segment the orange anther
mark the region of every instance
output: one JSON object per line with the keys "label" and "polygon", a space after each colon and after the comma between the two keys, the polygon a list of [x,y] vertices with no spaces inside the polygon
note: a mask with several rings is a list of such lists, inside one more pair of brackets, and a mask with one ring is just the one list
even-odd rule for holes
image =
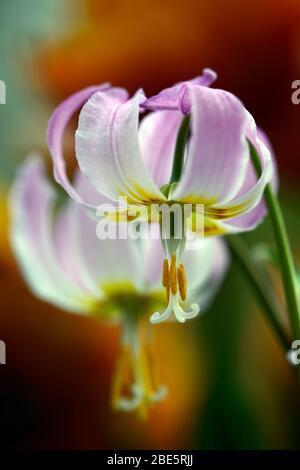
{"label": "orange anther", "polygon": [[170,274],[170,281],[171,291],[173,295],[176,295],[177,291],[177,279],[176,260],[176,256],[177,255],[173,254],[171,259]]}
{"label": "orange anther", "polygon": [[187,281],[185,269],[183,265],[181,263],[178,269],[178,284],[179,288],[180,296],[183,301],[185,301],[187,296]]}

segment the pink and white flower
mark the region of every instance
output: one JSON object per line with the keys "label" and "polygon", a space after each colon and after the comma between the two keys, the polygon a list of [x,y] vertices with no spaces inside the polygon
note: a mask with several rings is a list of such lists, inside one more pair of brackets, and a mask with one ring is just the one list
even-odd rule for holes
{"label": "pink and white flower", "polygon": [[[147,345],[141,343],[139,331],[140,320],[164,303],[165,290],[161,285],[161,277],[160,266],[163,261],[163,252],[159,240],[146,240],[141,243],[131,240],[99,240],[96,235],[95,223],[81,206],[70,199],[64,205],[56,207],[56,194],[46,177],[44,165],[39,157],[33,155],[21,167],[12,188],[10,198],[11,230],[11,243],[21,269],[29,287],[39,298],[69,312],[95,316],[100,320],[113,323],[119,322],[123,325],[122,354],[115,373],[112,390],[112,404],[115,409],[127,411],[135,410],[141,414],[145,413],[147,406],[164,398],[167,389],[154,381],[151,361],[147,361]],[[200,250],[186,252],[183,256],[189,282],[189,297],[192,301],[199,302],[205,307],[211,300],[224,275],[228,262],[227,252],[221,239],[216,238],[203,241],[195,241],[201,244]],[[84,200],[97,198],[97,192],[88,183],[79,171],[75,177],[74,190]],[[127,382],[127,376],[132,377],[131,383]]]}
{"label": "pink and white flower", "polygon": [[[274,175],[272,158],[268,147],[258,131],[253,118],[237,97],[225,90],[208,88],[217,76],[211,69],[205,69],[202,76],[190,81],[182,82],[147,99],[142,90],[138,90],[133,97],[129,97],[125,90],[104,85],[98,88],[92,87],[79,92],[66,100],[56,109],[49,123],[48,137],[49,147],[53,160],[55,178],[75,201],[95,212],[101,195],[115,202],[125,196],[129,207],[140,205],[148,207],[154,204],[190,204],[203,206],[204,236],[221,235],[251,230],[261,222],[265,214],[265,208],[262,199],[263,191]],[[71,116],[82,106],[75,138],[76,156],[80,170],[97,192],[94,198],[82,197],[67,178],[62,149],[64,130]],[[170,182],[175,145],[182,118],[189,115],[191,120],[190,134],[186,146],[183,171],[180,180]],[[168,305],[163,314],[154,314],[151,321],[156,322],[166,319],[173,312],[180,321],[198,315],[199,305],[193,305],[190,311],[183,311],[176,286],[168,297]],[[183,236],[180,244],[172,239],[163,244],[168,264],[168,283],[170,279],[170,270],[178,276],[186,241]],[[249,141],[254,146],[261,162],[261,175],[256,179],[249,153]],[[190,230],[196,230],[193,214],[186,222]]]}

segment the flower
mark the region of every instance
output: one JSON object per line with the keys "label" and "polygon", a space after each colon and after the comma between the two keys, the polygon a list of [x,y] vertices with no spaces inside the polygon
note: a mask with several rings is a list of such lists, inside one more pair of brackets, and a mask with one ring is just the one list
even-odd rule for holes
{"label": "flower", "polygon": [[[149,406],[165,397],[167,389],[161,385],[156,376],[156,370],[151,351],[151,338],[147,334],[147,341],[142,340],[141,322],[153,309],[162,305],[165,294],[160,282],[160,263],[164,260],[160,240],[146,240],[140,243],[133,240],[98,240],[94,222],[84,210],[70,199],[66,204],[57,207],[54,190],[46,178],[44,165],[38,156],[31,156],[20,169],[12,188],[10,198],[11,230],[11,243],[23,274],[31,290],[40,298],[66,311],[80,314],[96,316],[100,320],[113,323],[121,323],[123,327],[122,344],[122,352],[116,367],[112,388],[112,404],[115,410],[136,411],[141,417],[145,415]],[[221,239],[212,240],[200,241],[201,250],[186,252],[184,260],[190,282],[189,291],[191,299],[199,300],[207,306],[222,279],[228,263],[227,251]],[[95,197],[96,193],[79,171],[76,176],[74,187],[76,191],[82,198]],[[198,276],[198,266],[203,268]]]}
{"label": "flower", "polygon": [[[191,214],[183,219],[187,228],[198,233],[197,214],[203,215],[204,236],[219,235],[249,230],[256,227],[266,213],[262,198],[265,186],[272,180],[273,168],[270,151],[258,132],[253,118],[236,96],[226,91],[208,87],[217,78],[215,73],[209,69],[205,69],[202,76],[190,81],[182,82],[147,99],[141,89],[130,99],[125,90],[104,86],[97,91],[93,88],[86,89],[70,97],[58,107],[50,120],[48,134],[49,148],[53,159],[55,177],[73,199],[96,212],[97,203],[80,197],[67,178],[62,152],[62,145],[65,126],[76,110],[82,106],[76,136],[76,156],[81,171],[98,192],[113,201],[117,201],[120,196],[126,198],[129,209],[137,205],[142,205],[149,209],[154,205],[191,204],[193,208]],[[185,249],[186,237],[165,236],[163,222],[161,230],[166,259],[164,281],[170,284],[172,275],[176,276],[166,309],[161,315],[156,313],[152,317],[152,322],[164,321],[173,312],[180,321],[196,316],[200,309],[199,305],[192,305],[190,311],[184,311],[180,305],[179,286],[177,282],[184,273],[181,257]],[[188,115],[191,120],[190,134],[185,149],[184,168],[180,178],[173,180],[172,165],[177,136],[183,117]],[[262,164],[260,178],[256,178],[250,158],[249,143],[253,144]],[[152,217],[150,221],[157,221],[157,217]],[[139,115],[143,117],[139,126]],[[143,116],[145,110],[150,112]]]}

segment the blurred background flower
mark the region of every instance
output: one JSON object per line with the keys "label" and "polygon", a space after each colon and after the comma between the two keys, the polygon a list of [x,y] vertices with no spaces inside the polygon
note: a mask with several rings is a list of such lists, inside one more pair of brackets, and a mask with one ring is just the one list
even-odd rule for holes
{"label": "blurred background flower", "polygon": [[[0,366],[0,390],[1,444],[6,447],[35,448],[299,448],[300,416],[300,400],[296,380],[237,267],[233,266],[216,301],[207,314],[197,321],[186,325],[161,325],[157,331],[162,374],[170,390],[170,399],[155,409],[147,425],[136,422],[133,417],[113,415],[108,408],[110,376],[117,353],[118,331],[98,324],[93,320],[68,315],[33,298],[21,280],[7,240],[8,221],[6,207],[7,190],[17,167],[28,151],[39,149],[48,161],[45,138],[48,117],[59,101],[82,86],[109,81],[133,91],[141,85],[147,94],[155,94],[162,88],[197,75],[206,65],[218,71],[219,78],[215,86],[230,90],[241,98],[260,126],[268,133],[277,156],[281,183],[280,193],[294,250],[299,260],[299,198],[298,175],[299,107],[291,103],[291,82],[300,78],[300,5],[298,0],[253,0],[249,2],[234,0],[139,1],[135,0],[67,0],[62,1],[12,0],[0,3],[0,79],[7,83],[7,105],[0,105],[0,134],[1,150],[0,173],[0,277],[1,287],[0,337],[7,343],[7,366]],[[271,240],[267,222],[245,238],[251,243]],[[73,143],[70,137],[66,150],[73,159]],[[174,354],[177,358],[175,371],[173,365]]]}

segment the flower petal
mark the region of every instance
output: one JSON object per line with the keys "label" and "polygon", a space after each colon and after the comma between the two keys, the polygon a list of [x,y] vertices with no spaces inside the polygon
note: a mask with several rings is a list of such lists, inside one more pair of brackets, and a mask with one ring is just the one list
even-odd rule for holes
{"label": "flower petal", "polygon": [[139,141],[141,154],[156,184],[160,187],[169,182],[172,168],[173,158],[177,135],[182,117],[181,112],[171,111],[159,111],[148,114],[144,117],[139,128]]}
{"label": "flower petal", "polygon": [[186,269],[188,285],[188,298],[190,302],[195,302],[199,303],[201,310],[208,307],[208,305],[212,299],[220,285],[223,279],[229,264],[229,254],[225,243],[221,237],[215,237],[202,240],[196,240],[192,245],[194,249],[185,251],[183,258],[183,263]]}
{"label": "flower petal", "polygon": [[[44,167],[40,159],[32,156],[21,168],[12,188],[10,199],[11,228],[10,233],[11,241],[14,251],[28,284],[37,296],[66,310],[85,313],[86,307],[85,301],[86,297],[76,282],[62,268],[56,256],[53,244],[51,215],[53,207],[54,195],[52,188],[48,183],[44,174]],[[65,233],[66,239],[69,233]]]}
{"label": "flower petal", "polygon": [[245,132],[248,124],[248,113],[237,98],[228,92],[199,86],[189,86],[189,94],[192,105],[191,116],[191,136],[184,173],[181,180],[172,195],[172,199],[203,203],[224,202],[229,200],[236,195],[242,184],[244,178],[249,155]]}
{"label": "flower petal", "polygon": [[190,102],[186,96],[186,85],[189,84],[194,85],[209,86],[216,80],[217,76],[216,72],[208,68],[203,70],[203,74],[191,80],[178,83],[171,87],[163,90],[159,94],[149,98],[141,104],[141,107],[148,110],[180,110],[184,114],[188,114],[190,111]]}
{"label": "flower petal", "polygon": [[108,93],[95,93],[84,106],[80,114],[79,125],[76,134],[76,154],[81,171],[86,175],[98,191],[116,202],[120,196],[127,196],[130,202],[140,202],[144,203],[165,199],[151,177],[140,154],[138,138],[139,105],[143,96],[141,90],[131,99],[125,102],[111,98]]}
{"label": "flower petal", "polygon": [[57,107],[49,121],[48,130],[48,145],[53,160],[54,168],[54,176],[57,181],[75,201],[94,209],[98,205],[93,202],[83,200],[69,180],[66,171],[66,165],[63,156],[63,140],[66,127],[75,112],[96,92],[109,93],[110,95],[117,96],[123,100],[127,98],[127,93],[125,90],[117,88],[111,88],[109,84],[105,84],[98,86],[92,86],[84,89],[74,94],[66,99]]}
{"label": "flower petal", "polygon": [[[257,151],[261,164],[261,175],[247,191],[239,195],[228,203],[215,205],[207,208],[206,207],[205,214],[209,217],[220,220],[232,219],[247,213],[256,208],[262,199],[263,193],[266,185],[271,182],[274,174],[273,164],[270,152],[265,143],[253,134],[248,136]],[[257,225],[261,221],[263,216],[265,213],[263,206],[261,206],[256,211],[252,213],[248,220],[240,220],[240,224],[243,221],[246,229],[249,223],[249,230]],[[249,183],[246,179],[246,185]]]}
{"label": "flower petal", "polygon": [[[254,208],[244,214],[225,222],[222,224],[225,230],[231,232],[236,232],[250,230],[254,229],[264,218],[267,212],[263,196]],[[272,146],[267,136],[261,129],[257,129],[257,135],[256,139],[252,134],[252,138],[256,143],[256,148],[258,148],[266,146],[270,153],[271,157],[273,169],[271,183],[274,190],[276,193],[279,185],[276,160]],[[251,160],[249,160],[246,177],[238,196],[242,195],[254,187],[258,179]]]}
{"label": "flower petal", "polygon": [[144,272],[143,276],[147,290],[151,290],[156,291],[161,290],[164,295],[165,292],[162,286],[162,271],[163,261],[165,256],[160,238],[160,231],[159,224],[151,224],[151,236],[142,240],[141,241],[141,255],[143,260],[143,264]]}
{"label": "flower petal", "polygon": [[[94,220],[77,204],[72,204],[70,210],[72,221],[72,235],[73,251],[77,258],[78,268],[85,279],[87,287],[98,291],[103,290],[105,295],[105,288],[122,288],[122,286],[132,287],[138,289],[143,285],[143,274],[142,270],[143,266],[138,245],[135,240],[127,239],[119,239],[115,231],[116,238],[101,240],[97,237],[97,227]],[[83,175],[79,173],[76,179],[76,188],[79,193],[85,192],[86,181]],[[116,231],[119,227],[112,223],[112,229]]]}

